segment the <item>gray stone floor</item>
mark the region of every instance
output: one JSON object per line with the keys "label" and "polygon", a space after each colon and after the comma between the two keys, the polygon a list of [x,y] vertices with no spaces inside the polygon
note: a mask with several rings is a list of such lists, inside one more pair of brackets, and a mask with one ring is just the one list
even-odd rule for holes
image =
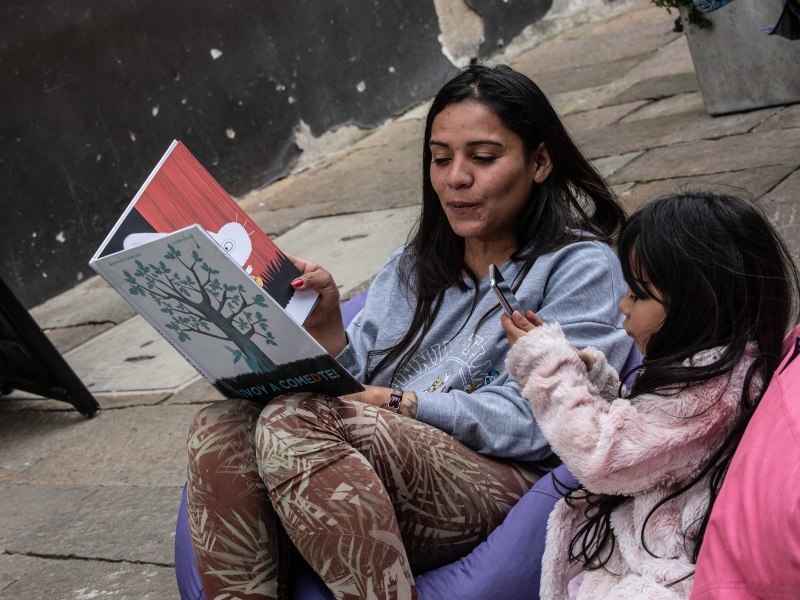
{"label": "gray stone floor", "polygon": [[[185,476],[185,435],[192,416],[200,407],[220,397],[115,293],[96,277],[31,311],[35,318],[103,407],[96,418],[86,421],[66,404],[20,393],[0,399],[0,572],[0,599],[177,598],[172,552],[176,513]],[[572,134],[613,185],[630,211],[649,199],[687,186],[731,190],[757,201],[774,218],[796,258],[800,256],[797,214],[800,198],[800,104],[712,118],[705,113],[685,38],[671,31],[673,17],[645,0],[637,0],[610,18],[575,27],[515,57],[500,57],[537,80],[560,112]],[[245,197],[240,204],[286,251],[320,262],[335,274],[345,298],[366,287],[386,257],[405,240],[419,201],[422,110],[379,129],[306,170]]]}

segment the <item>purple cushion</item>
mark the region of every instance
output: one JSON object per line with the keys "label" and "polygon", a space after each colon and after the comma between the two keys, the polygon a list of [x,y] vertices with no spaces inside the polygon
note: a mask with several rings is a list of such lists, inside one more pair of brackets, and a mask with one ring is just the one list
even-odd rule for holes
{"label": "purple cushion", "polygon": [[[565,487],[576,487],[576,480],[563,465],[544,477],[520,500],[497,529],[469,555],[454,563],[429,572],[415,578],[420,598],[424,600],[449,600],[453,598],[464,600],[527,600],[538,596],[548,517],[558,499],[565,493]],[[181,600],[205,600],[190,540],[185,488],[178,515],[175,545],[175,566]],[[332,595],[319,577],[301,558],[293,562],[291,574],[291,593],[293,600],[334,600]],[[344,304],[341,309],[346,326],[363,306],[367,296],[365,291]],[[642,357],[634,344],[622,373],[628,372],[641,363]],[[637,373],[634,369],[625,382],[629,385]]]}
{"label": "purple cushion", "polygon": [[341,310],[344,326],[347,327],[355,316],[364,308],[367,297],[368,290],[365,290],[342,304],[340,308]]}
{"label": "purple cushion", "polygon": [[185,484],[177,520],[175,543],[175,571],[180,596],[182,600],[205,600],[192,547],[188,520],[187,489]]}
{"label": "purple cushion", "polygon": [[638,349],[635,343],[631,345],[631,349],[624,365],[620,373],[623,382],[629,390],[638,375],[638,368],[642,363],[644,357]]}
{"label": "purple cushion", "polygon": [[[489,538],[465,558],[415,578],[420,598],[424,600],[474,599],[494,600],[525,600],[538,597],[542,558],[545,543],[547,519],[555,504],[562,496],[566,486],[576,486],[575,480],[564,465],[543,477],[514,507],[500,526],[490,534]],[[189,536],[185,488],[179,511],[175,545],[176,575],[182,600],[205,600],[198,573]],[[316,573],[301,560],[296,560],[291,571],[291,589],[293,600],[333,600],[333,596]]]}

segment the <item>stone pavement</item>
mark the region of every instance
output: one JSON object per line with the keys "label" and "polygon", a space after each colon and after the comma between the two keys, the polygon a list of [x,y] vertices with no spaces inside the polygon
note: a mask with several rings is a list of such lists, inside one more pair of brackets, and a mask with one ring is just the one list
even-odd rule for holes
{"label": "stone pavement", "polygon": [[[66,404],[20,393],[0,399],[0,498],[4,507],[0,520],[0,598],[90,599],[111,596],[119,598],[177,598],[172,551],[176,513],[185,477],[185,436],[190,419],[201,407],[219,397],[168,344],[99,279],[94,278],[31,311],[35,318],[99,401],[102,411],[87,421]],[[614,16],[575,27],[523,52],[500,57],[540,83],[585,151],[611,182],[628,209],[669,191],[691,186],[729,190],[755,199],[773,216],[796,258],[800,255],[797,214],[800,196],[800,104],[713,118],[705,113],[684,36],[671,32],[673,17],[644,0],[620,6]],[[404,241],[420,203],[420,157],[424,106],[372,132],[366,132],[348,148],[326,156],[304,170],[240,200],[243,207],[286,251],[323,264],[333,273],[346,298],[365,288],[389,253]]]}

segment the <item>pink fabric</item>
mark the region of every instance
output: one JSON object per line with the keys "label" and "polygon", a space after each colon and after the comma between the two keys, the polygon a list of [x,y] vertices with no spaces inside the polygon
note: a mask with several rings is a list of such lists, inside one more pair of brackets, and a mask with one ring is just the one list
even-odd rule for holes
{"label": "pink fabric", "polygon": [[[580,600],[689,599],[694,569],[691,545],[686,543],[686,533],[707,512],[709,483],[706,479],[649,515],[663,498],[692,479],[730,431],[740,411],[741,389],[754,356],[745,355],[729,374],[700,382],[670,395],[642,394],[632,400],[618,396],[619,377],[600,352],[590,347],[584,350],[597,361],[589,373],[556,324],[544,324],[524,336],[511,348],[506,361],[507,370],[516,378],[544,435],[572,473],[590,492],[606,494],[624,494],[631,497],[613,513],[610,524],[616,541],[605,568],[587,571],[580,588]],[[571,541],[584,520],[585,500],[576,500],[569,505],[560,499],[549,518],[545,553],[542,560],[541,599],[563,600],[568,597]],[[722,350],[718,348],[700,352],[691,359],[695,365],[712,364]],[[647,518],[646,547],[642,542],[641,534]]]}
{"label": "pink fabric", "polygon": [[577,600],[578,595],[580,586],[585,576],[586,571],[582,571],[570,580],[568,584],[568,588],[569,600]]}
{"label": "pink fabric", "polygon": [[793,331],[789,352],[750,422],[732,462],[713,510],[698,560],[691,598],[699,600],[723,599],[727,600],[800,598],[800,356],[791,360],[800,326]]}

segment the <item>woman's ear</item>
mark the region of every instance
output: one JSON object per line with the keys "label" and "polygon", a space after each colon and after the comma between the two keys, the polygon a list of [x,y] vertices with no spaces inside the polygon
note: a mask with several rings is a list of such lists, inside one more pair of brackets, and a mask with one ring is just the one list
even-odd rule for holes
{"label": "woman's ear", "polygon": [[531,155],[531,161],[533,169],[533,178],[535,183],[540,184],[544,182],[548,178],[552,171],[553,165],[548,149],[544,142],[541,142],[536,150]]}

